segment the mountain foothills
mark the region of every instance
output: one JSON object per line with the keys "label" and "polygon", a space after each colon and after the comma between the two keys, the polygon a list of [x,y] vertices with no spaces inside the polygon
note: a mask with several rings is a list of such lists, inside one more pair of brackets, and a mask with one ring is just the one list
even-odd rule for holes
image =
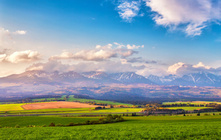
{"label": "mountain foothills", "polygon": [[137,100],[135,99],[142,100],[149,98],[175,98],[173,99],[182,98],[221,98],[221,76],[210,73],[201,72],[197,73],[191,73],[183,76],[171,75],[161,77],[153,75],[146,77],[137,74],[133,72],[115,73],[108,73],[97,71],[86,72],[82,73],[78,73],[73,71],[65,72],[60,72],[56,71],[52,72],[40,71],[27,71],[20,74],[14,74],[6,77],[0,78],[0,99],[7,99],[20,98],[43,95],[63,94],[79,94],[86,95],[90,97],[99,99],[120,100]]}

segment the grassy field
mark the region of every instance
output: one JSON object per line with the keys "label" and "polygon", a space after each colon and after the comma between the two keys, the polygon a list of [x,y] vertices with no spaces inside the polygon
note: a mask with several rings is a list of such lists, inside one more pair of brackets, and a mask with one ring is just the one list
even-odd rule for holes
{"label": "grassy field", "polygon": [[16,117],[0,117],[0,125],[3,127],[16,127],[14,126],[19,125],[21,127],[27,127],[29,125],[41,126],[45,125],[47,126],[52,122],[56,124],[62,124],[66,125],[72,122],[74,123],[85,122],[87,120],[98,120],[98,118],[89,117],[91,118],[85,117],[70,117],[52,116],[18,116]]}
{"label": "grassy field", "polygon": [[83,103],[88,102],[100,103],[104,104],[113,105],[119,105],[132,106],[131,104],[120,103],[118,102],[108,101],[96,100],[92,99],[88,99],[74,98],[74,95],[70,95],[68,99],[66,100],[71,101],[78,101]]}
{"label": "grassy field", "polygon": [[[100,100],[90,99],[74,98],[74,95],[70,95],[69,98],[68,98],[65,100],[70,101],[75,102],[75,101],[83,103],[90,102],[105,104],[112,105],[121,105],[130,106],[128,107],[132,106],[131,104],[119,103],[120,102],[106,101]],[[32,101],[36,102],[51,101],[55,101],[56,99],[58,100],[62,100],[67,96],[65,95],[64,95],[60,98],[44,98],[36,99],[32,99]]]}
{"label": "grassy field", "polygon": [[[125,117],[126,121],[124,122],[108,124],[90,125],[79,126],[67,127],[39,127],[29,128],[25,127],[19,128],[0,128],[0,140],[17,139],[25,139],[29,140],[42,139],[51,139],[55,140],[68,139],[122,139],[220,139],[221,135],[221,115],[217,115],[215,116],[160,116],[138,117]],[[69,121],[84,121],[80,118],[58,118],[52,121],[57,121],[64,122],[65,124]],[[51,122],[52,118],[47,120],[47,119],[43,117],[38,119],[42,124],[47,122]],[[2,123],[8,123],[12,122],[12,118],[8,117]],[[25,121],[22,125],[28,125]],[[14,121],[17,119],[13,117]],[[95,119],[93,118],[86,118],[89,119]],[[32,120],[38,120],[36,119],[29,119]],[[15,124],[9,124],[12,126]],[[66,121],[61,121],[64,119]]]}
{"label": "grassy field", "polygon": [[[126,112],[139,112],[143,109],[141,108],[111,108],[96,110],[93,109],[95,108],[60,108],[56,109],[48,109],[32,110],[25,110],[11,111],[7,111],[7,114],[47,114],[64,113],[109,113]],[[3,114],[5,114],[5,111],[0,111],[0,115]]]}
{"label": "grassy field", "polygon": [[20,110],[24,110],[21,106],[25,104],[0,104],[0,112],[3,111],[13,111]]}
{"label": "grassy field", "polygon": [[211,107],[165,107],[169,109],[174,109],[174,110],[178,109],[189,110],[190,111],[194,110],[207,109]]}
{"label": "grassy field", "polygon": [[169,104],[196,104],[194,105],[205,104],[214,103],[221,104],[221,102],[217,102],[213,101],[215,102],[211,101],[189,101],[185,102],[179,101],[175,101],[177,102],[165,102],[161,103],[164,105]]}

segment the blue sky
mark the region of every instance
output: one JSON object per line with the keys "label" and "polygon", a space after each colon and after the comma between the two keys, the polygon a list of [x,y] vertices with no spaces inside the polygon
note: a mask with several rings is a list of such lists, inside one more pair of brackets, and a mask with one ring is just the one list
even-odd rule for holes
{"label": "blue sky", "polygon": [[[57,56],[64,51],[71,53],[70,58],[59,58],[59,62],[65,63],[69,62],[74,63],[86,62],[97,63],[96,60],[86,60],[82,58],[71,56],[81,50],[93,50],[97,44],[103,46],[116,42],[125,45],[135,45],[139,46],[144,45],[144,48],[134,49],[138,53],[125,57],[119,56],[119,59],[111,55],[111,61],[121,61],[124,59],[142,57],[142,60],[149,61],[157,61],[157,64],[149,64],[133,63],[132,66],[140,66],[145,65],[146,69],[166,69],[175,63],[182,62],[189,65],[195,65],[200,62],[212,67],[220,67],[219,63],[221,59],[221,43],[220,10],[216,7],[221,5],[217,0],[187,0],[185,3],[178,0],[168,0],[167,4],[171,5],[166,7],[162,0],[93,0],[28,0],[0,0],[0,27],[3,28],[1,35],[5,42],[1,43],[1,50],[8,49],[11,51],[4,52],[5,56],[1,65],[11,65],[7,63],[10,57],[14,52],[20,52],[28,50],[35,51],[40,55],[34,59],[30,58],[26,63],[24,59],[16,63],[16,67],[19,67],[19,72],[24,71],[25,68],[34,63],[41,62],[47,63],[48,59],[52,56]],[[6,29],[12,37],[13,41],[4,37]],[[187,9],[179,10],[174,7],[187,7]],[[25,31],[25,34],[14,33],[17,31]],[[148,74],[151,72],[141,71],[144,73]],[[10,70],[4,69],[5,73]]]}

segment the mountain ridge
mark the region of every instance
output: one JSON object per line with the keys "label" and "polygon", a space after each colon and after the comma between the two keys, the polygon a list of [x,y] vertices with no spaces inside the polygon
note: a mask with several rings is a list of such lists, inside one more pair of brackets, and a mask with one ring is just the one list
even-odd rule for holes
{"label": "mountain ridge", "polygon": [[125,72],[113,73],[109,73],[98,71],[94,71],[78,73],[73,71],[63,72],[53,71],[55,72],[49,72],[38,70],[40,71],[34,70],[36,71],[27,71],[23,73],[19,74],[15,74],[0,78],[0,83],[27,83],[32,84],[30,83],[37,84],[59,84],[66,83],[85,82],[100,83],[100,84],[104,83],[111,84],[109,83],[134,84],[141,84],[139,83],[154,85],[165,85],[188,86],[208,86],[221,87],[221,76],[210,73],[202,72],[194,73],[190,73],[182,76],[172,75],[162,76],[150,75],[146,77],[139,75],[134,72]]}

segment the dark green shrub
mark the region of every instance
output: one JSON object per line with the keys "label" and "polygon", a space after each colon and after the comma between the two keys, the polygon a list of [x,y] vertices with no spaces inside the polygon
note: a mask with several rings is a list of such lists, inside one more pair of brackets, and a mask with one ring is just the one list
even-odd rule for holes
{"label": "dark green shrub", "polygon": [[54,127],[55,125],[56,124],[52,122],[49,126],[50,127]]}
{"label": "dark green shrub", "polygon": [[62,124],[58,124],[55,126],[61,127],[65,125]]}
{"label": "dark green shrub", "polygon": [[76,125],[72,122],[67,125],[68,126],[72,126]]}
{"label": "dark green shrub", "polygon": [[88,120],[84,123],[88,125],[90,124],[90,121]]}

